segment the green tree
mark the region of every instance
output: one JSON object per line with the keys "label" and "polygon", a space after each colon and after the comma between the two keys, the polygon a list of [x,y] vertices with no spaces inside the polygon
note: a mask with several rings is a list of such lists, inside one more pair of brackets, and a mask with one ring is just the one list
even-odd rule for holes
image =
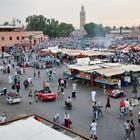
{"label": "green tree", "polygon": [[74,28],[72,24],[63,23],[65,22],[59,24],[59,21],[52,18],[53,19],[48,19],[42,15],[36,16],[38,15],[32,15],[34,16],[29,16],[26,18],[27,28],[28,31],[44,31],[42,32],[50,37],[60,37],[69,36],[72,31],[74,31]]}
{"label": "green tree", "polygon": [[27,28],[26,26],[27,31],[43,31],[43,33],[46,25],[46,18],[42,15],[36,16],[38,15],[32,15],[34,16],[29,16],[26,18]]}
{"label": "green tree", "polygon": [[61,36],[65,37],[63,36],[69,36],[71,32],[73,32],[75,30],[72,24],[62,23],[59,25],[59,29]]}

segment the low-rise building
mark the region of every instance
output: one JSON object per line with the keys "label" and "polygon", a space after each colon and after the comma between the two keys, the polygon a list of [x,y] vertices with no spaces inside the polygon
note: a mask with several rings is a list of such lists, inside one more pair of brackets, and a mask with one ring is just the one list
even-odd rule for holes
{"label": "low-rise building", "polygon": [[32,47],[42,41],[46,40],[48,38],[46,37],[45,37],[42,31],[25,31],[18,27],[12,26],[0,26],[0,51],[4,51],[3,52],[10,49],[11,48],[15,47],[19,47],[28,48]]}

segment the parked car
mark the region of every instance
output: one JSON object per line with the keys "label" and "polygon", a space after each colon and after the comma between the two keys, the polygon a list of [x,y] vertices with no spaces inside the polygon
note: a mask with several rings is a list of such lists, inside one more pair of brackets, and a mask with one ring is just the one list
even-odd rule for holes
{"label": "parked car", "polygon": [[6,94],[6,99],[9,104],[20,103],[22,98],[20,94],[18,93],[16,93],[10,92]]}
{"label": "parked car", "polygon": [[41,90],[37,92],[38,98],[39,100],[43,101],[52,100],[56,100],[57,96],[57,94],[47,89],[43,90],[45,89]]}

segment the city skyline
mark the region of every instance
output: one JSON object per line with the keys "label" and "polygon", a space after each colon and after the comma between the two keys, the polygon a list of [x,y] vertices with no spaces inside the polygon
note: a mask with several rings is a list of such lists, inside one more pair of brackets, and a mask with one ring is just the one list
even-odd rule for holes
{"label": "city skyline", "polygon": [[79,21],[79,14],[81,7],[81,5],[84,5],[86,13],[86,23],[93,22],[100,24],[100,23],[104,25],[105,26],[112,26],[110,27],[117,26],[117,27],[124,26],[135,26],[140,24],[140,15],[138,14],[139,10],[140,1],[138,0],[105,0],[75,0],[77,1],[71,0],[59,0],[59,2],[56,2],[56,0],[42,0],[38,1],[30,0],[0,0],[0,10],[1,8],[0,17],[1,17],[0,24],[1,24],[6,21],[10,21],[14,18],[20,19],[21,20],[23,24],[25,24],[25,20],[27,16],[34,15],[39,15],[39,14],[43,15],[48,18],[54,18],[60,22],[65,22],[73,24],[75,28],[80,28]]}

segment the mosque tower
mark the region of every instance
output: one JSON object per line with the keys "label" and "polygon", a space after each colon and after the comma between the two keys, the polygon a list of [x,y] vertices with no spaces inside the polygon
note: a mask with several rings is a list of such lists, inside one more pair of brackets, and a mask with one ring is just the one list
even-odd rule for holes
{"label": "mosque tower", "polygon": [[84,27],[84,26],[86,22],[86,12],[84,10],[84,6],[82,4],[80,14],[80,30],[81,32],[85,32]]}

